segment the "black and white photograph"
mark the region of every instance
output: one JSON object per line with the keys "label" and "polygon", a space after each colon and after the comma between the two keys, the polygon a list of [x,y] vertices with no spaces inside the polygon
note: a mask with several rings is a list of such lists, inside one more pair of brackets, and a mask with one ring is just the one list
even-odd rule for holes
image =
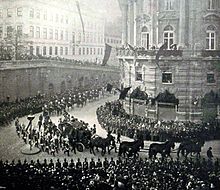
{"label": "black and white photograph", "polygon": [[0,190],[220,190],[220,0],[0,0]]}

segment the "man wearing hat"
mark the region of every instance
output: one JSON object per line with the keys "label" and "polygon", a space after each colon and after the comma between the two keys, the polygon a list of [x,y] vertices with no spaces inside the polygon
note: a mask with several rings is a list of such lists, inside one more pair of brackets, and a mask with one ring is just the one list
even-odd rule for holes
{"label": "man wearing hat", "polygon": [[207,156],[209,160],[212,160],[213,156],[212,151],[212,147],[209,147],[209,148],[207,152]]}

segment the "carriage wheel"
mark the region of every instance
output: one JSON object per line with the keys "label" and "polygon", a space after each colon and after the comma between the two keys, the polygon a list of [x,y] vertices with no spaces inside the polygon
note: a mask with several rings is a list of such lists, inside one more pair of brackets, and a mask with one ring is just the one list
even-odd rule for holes
{"label": "carriage wheel", "polygon": [[85,148],[85,147],[82,143],[78,143],[77,142],[76,147],[79,152],[83,152]]}

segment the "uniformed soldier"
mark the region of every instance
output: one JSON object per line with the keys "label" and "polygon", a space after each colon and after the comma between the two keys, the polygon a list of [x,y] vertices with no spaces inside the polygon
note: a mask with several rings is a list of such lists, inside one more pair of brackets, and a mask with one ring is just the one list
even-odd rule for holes
{"label": "uniformed soldier", "polygon": [[91,158],[90,165],[90,169],[94,169],[95,167],[95,163],[93,158]]}
{"label": "uniformed soldier", "polygon": [[83,168],[84,170],[88,170],[88,162],[86,157],[83,163]]}
{"label": "uniformed soldier", "polygon": [[80,158],[78,158],[76,165],[76,169],[79,169],[77,170],[82,169],[82,164],[80,160]]}
{"label": "uniformed soldier", "polygon": [[102,168],[102,163],[99,157],[98,160],[96,164],[96,168]]}

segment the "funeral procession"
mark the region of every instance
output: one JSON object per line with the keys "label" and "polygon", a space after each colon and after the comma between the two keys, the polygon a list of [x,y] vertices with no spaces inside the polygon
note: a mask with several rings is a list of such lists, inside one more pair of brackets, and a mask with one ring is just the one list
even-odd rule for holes
{"label": "funeral procession", "polygon": [[145,190],[220,190],[220,0],[21,0],[0,0],[0,190]]}

